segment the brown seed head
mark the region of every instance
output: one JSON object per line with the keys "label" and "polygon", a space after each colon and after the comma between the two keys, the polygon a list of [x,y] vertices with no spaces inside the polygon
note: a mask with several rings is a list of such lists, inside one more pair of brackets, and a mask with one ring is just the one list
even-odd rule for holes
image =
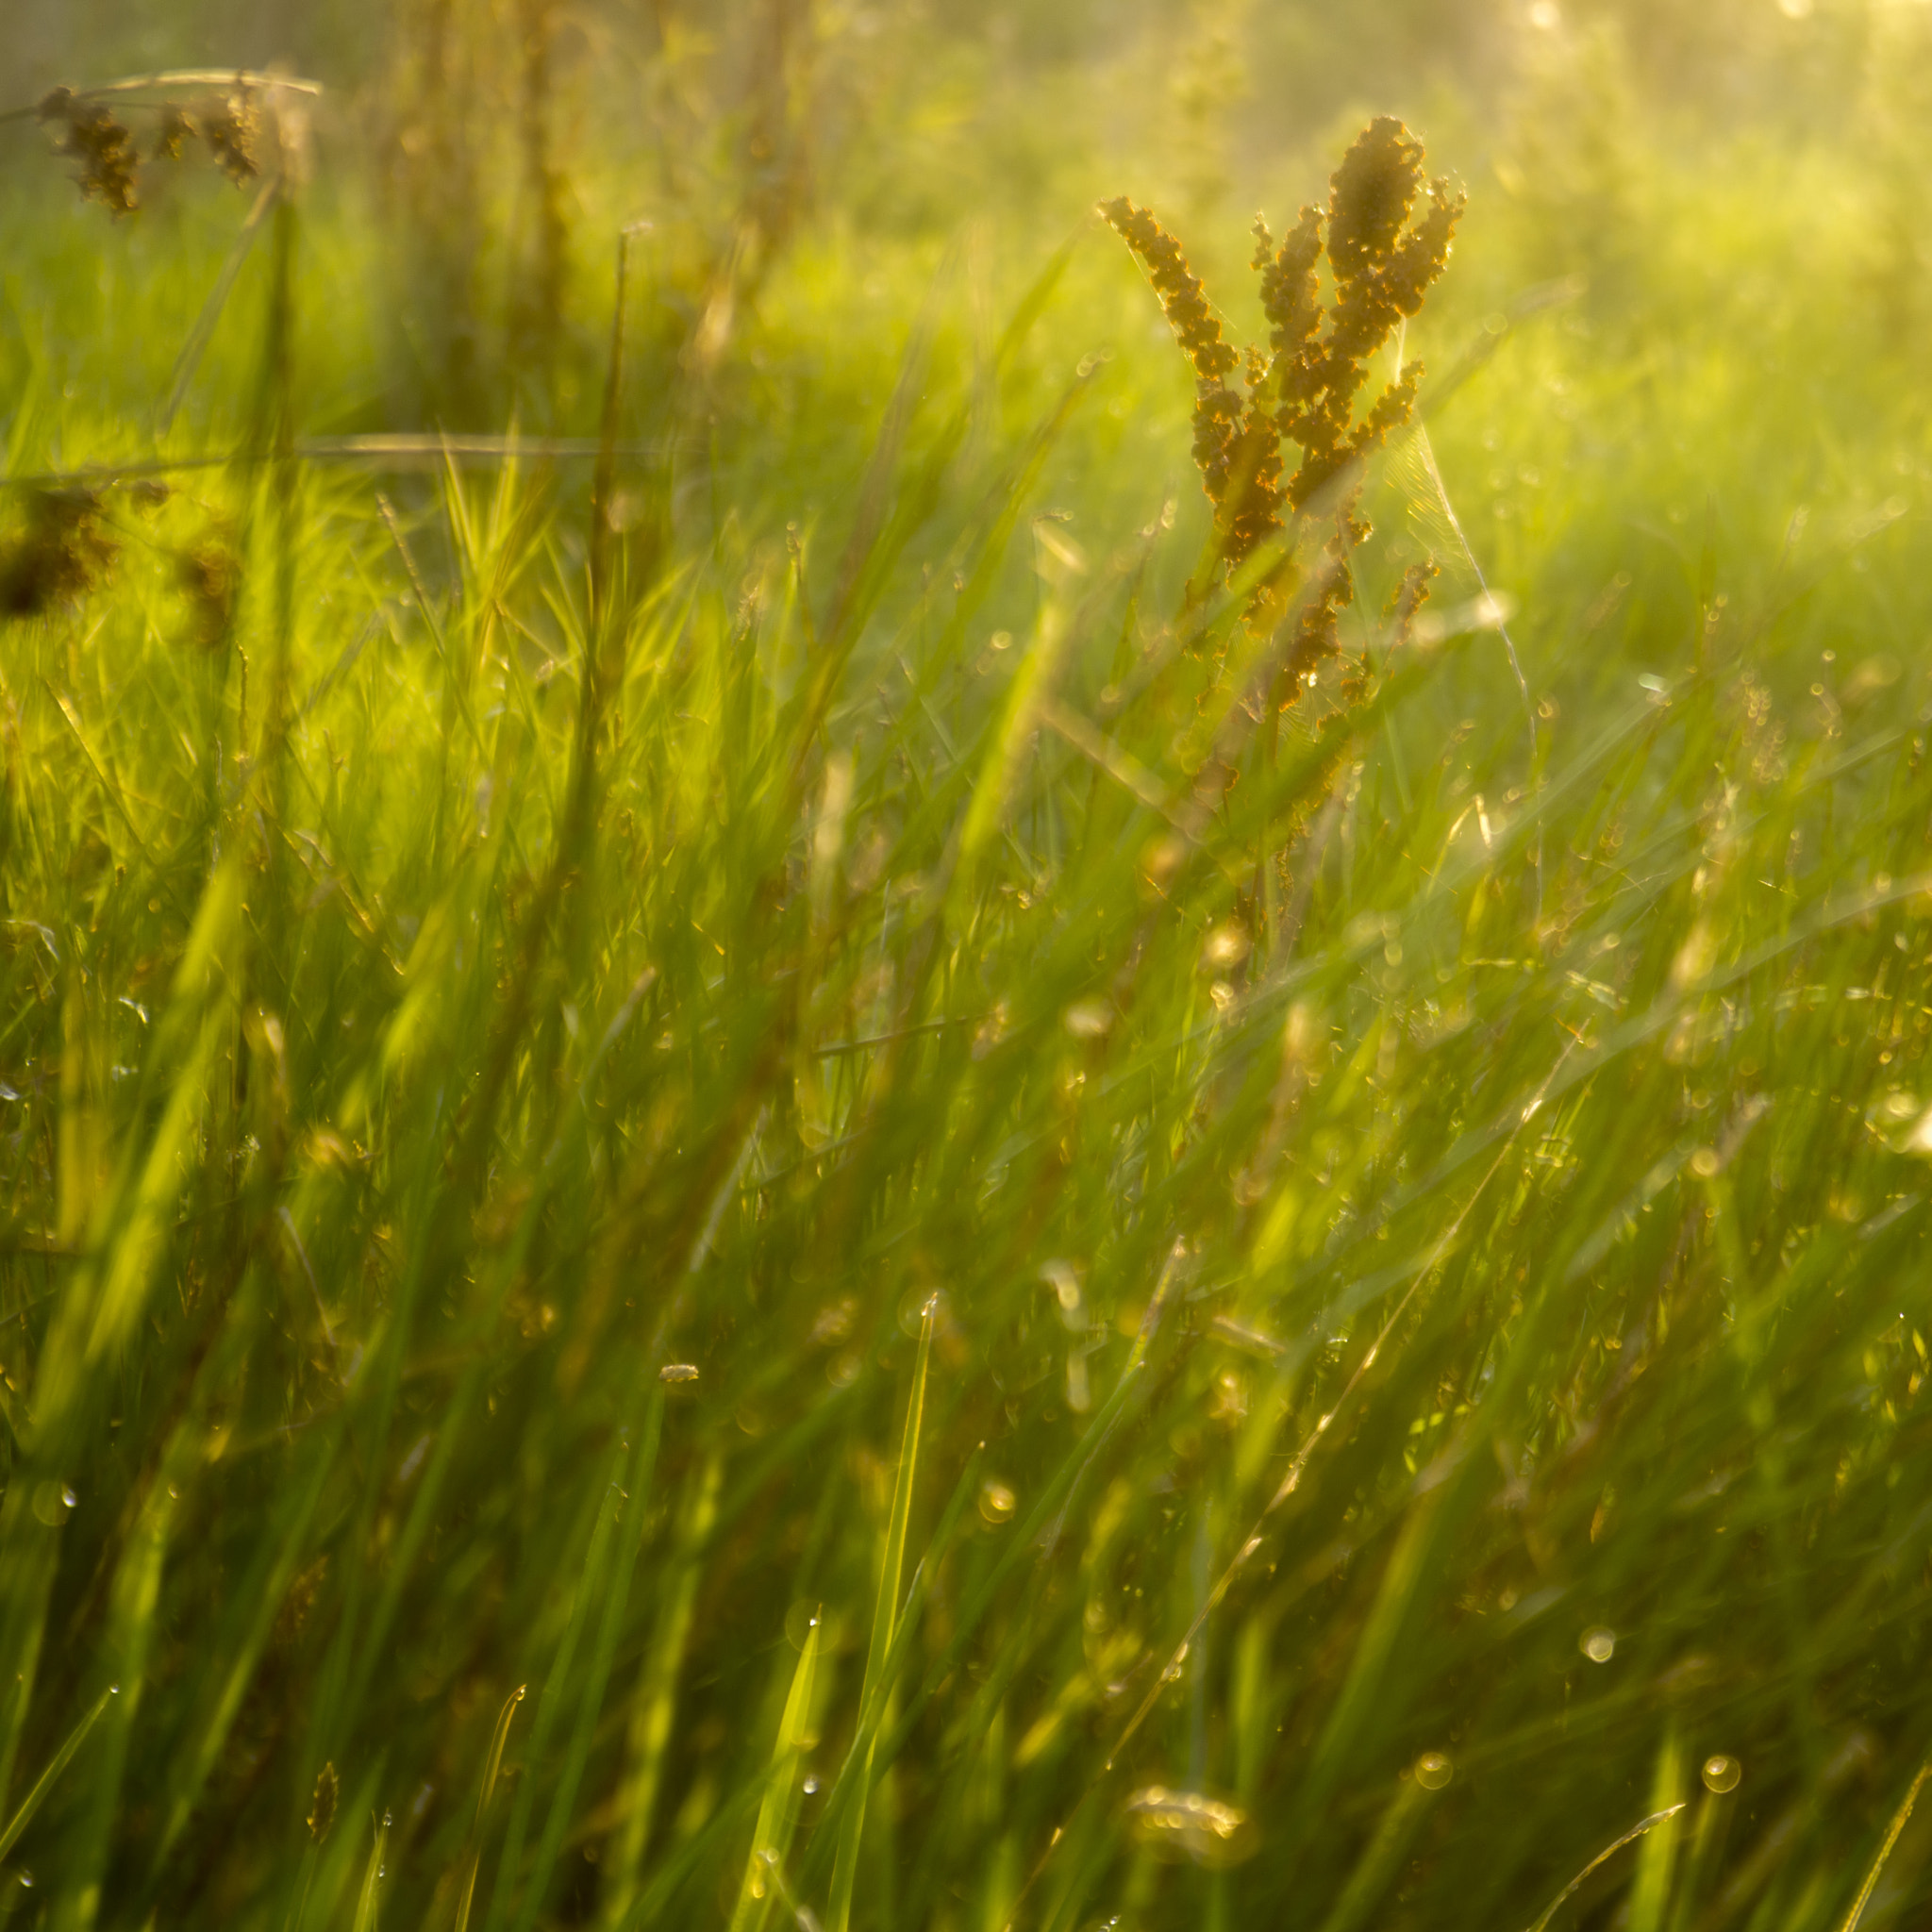
{"label": "brown seed head", "polygon": [[0,545],[0,617],[29,619],[42,614],[53,606],[78,598],[105,571],[116,554],[117,545],[101,523],[98,499],[89,491],[37,491],[28,499],[24,527]]}
{"label": "brown seed head", "polygon": [[196,111],[193,119],[215,163],[239,186],[258,176],[260,171],[259,152],[262,130],[262,115],[258,98],[250,89],[240,89],[224,98],[208,103]]}
{"label": "brown seed head", "polygon": [[1399,120],[1384,115],[1374,120],[1355,141],[1332,179],[1327,254],[1339,284],[1344,285],[1381,271],[1389,259],[1419,192],[1423,148]]}
{"label": "brown seed head", "polygon": [[190,606],[190,634],[192,641],[204,648],[213,648],[226,635],[233,608],[239,573],[234,553],[219,536],[208,536],[179,555],[176,560],[177,579]]}
{"label": "brown seed head", "polygon": [[1227,341],[1177,241],[1163,228],[1151,212],[1122,197],[1102,204],[1100,210],[1141,262],[1156,291],[1172,331],[1192,367],[1197,383],[1192,452],[1210,499],[1219,505],[1223,499],[1242,414],[1241,399],[1225,381],[1238,366],[1238,353]]}
{"label": "brown seed head", "polygon": [[1433,559],[1424,559],[1407,566],[1385,609],[1385,625],[1391,646],[1397,646],[1408,641],[1415,617],[1428,598],[1432,582],[1439,574],[1439,567]]}
{"label": "brown seed head", "polygon": [[310,1811],[306,1821],[313,1840],[319,1844],[326,1838],[335,1817],[339,1794],[339,1779],[333,1764],[329,1761],[325,1763],[316,1780]]}
{"label": "brown seed head", "polygon": [[[1180,248],[1150,212],[1121,197],[1100,210],[1142,264],[1196,378],[1193,456],[1216,511],[1220,564],[1232,570],[1283,526],[1284,511],[1299,522],[1319,514],[1331,529],[1307,582],[1276,695],[1292,705],[1312,671],[1339,649],[1339,617],[1354,597],[1347,555],[1372,533],[1357,514],[1359,463],[1412,417],[1422,366],[1410,362],[1361,409],[1372,363],[1405,318],[1415,315],[1444,267],[1465,200],[1440,179],[1427,184],[1428,206],[1409,225],[1424,187],[1422,145],[1397,119],[1381,116],[1361,132],[1332,178],[1328,209],[1306,207],[1278,248],[1264,220],[1256,220],[1254,262],[1269,328],[1269,352],[1248,351],[1243,393],[1228,381],[1240,364]],[[1274,628],[1287,610],[1287,566],[1257,586],[1247,615],[1250,626]],[[1319,270],[1324,247],[1333,287],[1324,308]],[[1284,442],[1301,452],[1292,475],[1285,479]],[[1345,703],[1364,687],[1358,676],[1344,688]]]}
{"label": "brown seed head", "polygon": [[185,142],[197,132],[192,112],[171,102],[162,108],[153,151],[153,158],[179,160]]}
{"label": "brown seed head", "polygon": [[133,212],[138,204],[139,158],[131,133],[104,105],[78,97],[62,86],[52,91],[37,105],[37,118],[49,128],[56,149],[77,162],[76,180],[84,198],[100,200],[116,217]]}

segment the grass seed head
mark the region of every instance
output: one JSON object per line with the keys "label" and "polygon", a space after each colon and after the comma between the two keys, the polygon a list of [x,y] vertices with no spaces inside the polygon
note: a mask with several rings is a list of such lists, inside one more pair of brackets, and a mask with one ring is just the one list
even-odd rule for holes
{"label": "grass seed head", "polygon": [[239,186],[259,176],[263,119],[259,100],[252,90],[243,88],[204,105],[194,112],[193,123],[215,163]]}
{"label": "grass seed head", "polygon": [[36,111],[38,119],[49,128],[56,149],[76,162],[76,180],[84,198],[101,201],[117,217],[131,213],[139,205],[140,158],[131,131],[104,104],[79,97],[65,87],[57,87],[42,99]]}
{"label": "grass seed head", "polygon": [[28,499],[24,526],[0,545],[0,617],[30,619],[82,594],[103,575],[117,553],[117,545],[103,525],[97,497],[92,491],[69,490],[34,492]]}
{"label": "grass seed head", "polygon": [[339,1778],[332,1762],[325,1762],[317,1777],[310,1808],[306,1822],[313,1840],[318,1844],[325,1840],[333,1823],[337,1808],[339,1794]]}
{"label": "grass seed head", "polygon": [[[1359,489],[1340,480],[1410,420],[1423,366],[1407,363],[1363,411],[1358,405],[1372,360],[1402,322],[1416,313],[1444,267],[1464,200],[1440,180],[1427,184],[1428,208],[1412,226],[1409,219],[1424,191],[1422,145],[1399,120],[1381,116],[1358,136],[1332,178],[1328,210],[1305,207],[1278,249],[1264,219],[1256,220],[1253,260],[1269,331],[1268,349],[1250,348],[1240,389],[1229,381],[1242,362],[1227,341],[1177,241],[1146,210],[1122,196],[1100,209],[1141,263],[1196,378],[1193,455],[1216,514],[1220,564],[1232,571],[1284,527],[1284,510],[1300,524],[1326,490],[1341,488],[1312,598],[1305,605],[1279,689],[1285,704],[1294,703],[1309,672],[1335,651],[1339,614],[1353,599],[1346,555],[1372,533],[1355,512]],[[1254,593],[1247,619],[1257,631],[1278,625],[1287,607],[1285,572],[1274,572]],[[1325,250],[1332,290],[1324,308],[1320,266]],[[1300,453],[1291,476],[1282,450],[1291,442]]]}
{"label": "grass seed head", "polygon": [[190,606],[190,638],[203,648],[213,649],[228,632],[239,578],[239,565],[231,548],[220,536],[211,534],[176,556],[176,579]]}
{"label": "grass seed head", "polygon": [[162,108],[151,158],[158,159],[165,158],[172,161],[180,159],[186,142],[196,134],[197,128],[192,112],[176,104],[169,103]]}
{"label": "grass seed head", "polygon": [[1178,242],[1149,211],[1124,196],[1101,204],[1101,213],[1135,254],[1156,291],[1172,331],[1193,369],[1196,384],[1193,456],[1211,501],[1223,504],[1241,426],[1242,401],[1227,381],[1240,362],[1236,350],[1225,340],[1198,277],[1193,274]]}

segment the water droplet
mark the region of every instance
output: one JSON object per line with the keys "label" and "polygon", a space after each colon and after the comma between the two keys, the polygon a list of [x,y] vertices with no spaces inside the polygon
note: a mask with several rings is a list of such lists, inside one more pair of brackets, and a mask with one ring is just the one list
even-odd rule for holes
{"label": "water droplet", "polygon": [[1134,1793],[1125,1807],[1137,1839],[1151,1849],[1171,1855],[1178,1852],[1203,1865],[1224,1866],[1239,1862],[1257,1849],[1257,1837],[1243,1809],[1199,1792],[1151,1786]]}
{"label": "water droplet", "polygon": [[1593,1662],[1601,1664],[1608,1662],[1614,1655],[1617,1641],[1616,1632],[1605,1626],[1596,1626],[1586,1631],[1580,1640],[1579,1646],[1584,1656]]}
{"label": "water droplet", "polygon": [[1002,1524],[1010,1519],[1016,1507],[1016,1498],[1013,1491],[1004,1483],[989,1478],[982,1484],[978,1503],[979,1512],[988,1524]]}
{"label": "water droplet", "polygon": [[1702,1779],[1707,1790],[1716,1794],[1725,1794],[1735,1790],[1740,1781],[1741,1766],[1738,1759],[1728,1755],[1717,1754],[1707,1758],[1702,1768]]}
{"label": "water droplet", "polygon": [[57,1527],[63,1524],[75,1500],[73,1491],[62,1484],[50,1479],[41,1482],[34,1490],[32,1500],[33,1514],[44,1526]]}
{"label": "water droplet", "polygon": [[1062,1015],[1062,1024],[1074,1039],[1091,1040],[1103,1037],[1112,1026],[1115,1015],[1112,1007],[1103,1000],[1085,1000],[1070,1006]]}
{"label": "water droplet", "polygon": [[1448,1755],[1438,1751],[1428,1751],[1420,1756],[1414,1766],[1414,1774],[1417,1784],[1424,1790],[1432,1791],[1443,1789],[1451,1782],[1454,1774],[1454,1765]]}

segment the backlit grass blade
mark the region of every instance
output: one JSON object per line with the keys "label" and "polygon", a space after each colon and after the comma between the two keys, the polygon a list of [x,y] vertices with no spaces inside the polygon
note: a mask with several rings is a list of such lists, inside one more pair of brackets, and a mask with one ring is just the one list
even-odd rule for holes
{"label": "backlit grass blade", "polygon": [[722,1463],[714,1454],[694,1473],[679,1527],[677,1544],[659,1574],[660,1602],[636,1694],[628,1733],[626,1776],[619,1796],[619,1823],[608,1862],[605,1912],[608,1924],[622,1924],[636,1894],[675,1712],[677,1678],[684,1660],[701,1572],[701,1550],[715,1517]]}
{"label": "backlit grass blade", "polygon": [[769,1877],[774,1863],[787,1857],[799,1806],[799,1765],[810,1725],[821,1628],[820,1614],[813,1614],[795,1667],[762,1784],[762,1794],[752,1840],[727,1932],[758,1932],[766,1924],[776,1894]]}
{"label": "backlit grass blade", "polygon": [[[1638,1854],[1638,1867],[1630,1899],[1628,1923],[1629,1932],[1661,1932],[1669,1904],[1681,1828],[1672,1823],[1647,1835]],[[1656,1811],[1679,1804],[1683,1772],[1681,1750],[1674,1726],[1661,1742],[1654,1771],[1650,1801]]]}
{"label": "backlit grass blade", "polygon": [[1429,1794],[1411,1774],[1398,1787],[1384,1810],[1374,1834],[1355,1866],[1341,1895],[1321,1926],[1321,1932],[1356,1932],[1367,1923],[1397,1874],[1398,1862],[1405,1855],[1420,1824]]}
{"label": "backlit grass blade", "polygon": [[11,1850],[54,1786],[118,1692],[118,1687],[108,1687],[70,1733],[0,1833],[0,1858],[4,1858]]}
{"label": "backlit grass blade", "polygon": [[1932,1774],[1932,1759],[1928,1759],[1920,1769],[1891,1820],[1880,1846],[1857,1893],[1840,1926],[1839,1932],[1855,1932],[1888,1861],[1913,1810],[1922,1790]]}
{"label": "backlit grass blade", "polygon": [[937,1301],[928,1301],[924,1313],[886,1536],[865,1674],[860,1692],[861,1725],[850,1750],[858,1760],[858,1781],[841,1827],[826,1921],[828,1932],[847,1932],[879,1718],[872,1713],[882,1693],[886,1661],[892,1650],[898,1608],[899,1584],[918,1462],[927,1372],[937,1315]]}
{"label": "backlit grass blade", "polygon": [[[958,1525],[969,1501],[978,1493],[986,1444],[980,1443],[967,1460],[908,1590],[880,1678],[881,1692],[895,1687],[919,1627],[920,1611],[931,1593],[937,1570],[954,1545]],[[862,1766],[850,1750],[826,1795],[812,1843],[800,1863],[799,1883],[808,1892],[842,1836],[827,1837],[840,1825],[846,1804],[858,1794],[861,1769],[869,1775],[874,1772],[876,1754]],[[859,1725],[875,1736],[891,1713],[885,1695],[877,1694],[860,1706]]]}
{"label": "backlit grass blade", "polygon": [[525,1696],[526,1687],[520,1686],[505,1700],[493,1731],[479,1789],[476,1807],[470,1828],[464,1873],[453,1932],[467,1932],[483,1853],[483,1829],[501,1767],[502,1760],[515,1709]]}
{"label": "backlit grass blade", "polygon": [[386,1813],[376,1826],[373,1845],[366,1864],[351,1932],[377,1932],[379,1887],[386,1874],[385,1855],[390,1824],[390,1817]]}
{"label": "backlit grass blade", "polygon": [[[524,1845],[535,1802],[538,1774],[552,1734],[562,1718],[562,1707],[579,1643],[607,1586],[611,1544],[616,1532],[614,1498],[625,1465],[625,1452],[620,1447],[607,1459],[607,1473],[598,1496],[583,1565],[573,1597],[571,1612],[540,1698],[531,1730],[525,1772],[520,1780],[506,1831],[505,1845],[486,1924],[492,1927],[508,1920],[514,1889],[529,1880],[523,1867]],[[527,1891],[522,1911],[535,1915]]]}
{"label": "backlit grass blade", "polygon": [[1579,1890],[1586,1880],[1619,1852],[1682,1810],[1685,1806],[1680,1802],[1645,1818],[1604,1849],[1586,1865],[1528,1928],[1526,1932],[1543,1932],[1561,1907]]}
{"label": "backlit grass blade", "polygon": [[647,1509],[664,1414],[663,1387],[657,1383],[646,1399],[639,1441],[618,1495],[609,1506],[614,1533],[621,1539],[621,1552],[601,1585],[601,1615],[590,1670],[581,1692],[565,1759],[517,1923],[521,1932],[534,1924],[569,1827],[612,1665],[641,1542],[635,1526]]}

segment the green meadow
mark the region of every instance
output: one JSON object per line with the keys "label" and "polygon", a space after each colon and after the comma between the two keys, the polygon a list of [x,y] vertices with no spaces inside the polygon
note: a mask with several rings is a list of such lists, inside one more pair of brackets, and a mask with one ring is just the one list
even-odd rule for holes
{"label": "green meadow", "polygon": [[24,1928],[724,1932],[1876,1932],[1932,1909],[1932,9],[1903,0],[1657,4],[885,6],[319,0],[275,9],[25,6],[0,139],[0,1920]]}

